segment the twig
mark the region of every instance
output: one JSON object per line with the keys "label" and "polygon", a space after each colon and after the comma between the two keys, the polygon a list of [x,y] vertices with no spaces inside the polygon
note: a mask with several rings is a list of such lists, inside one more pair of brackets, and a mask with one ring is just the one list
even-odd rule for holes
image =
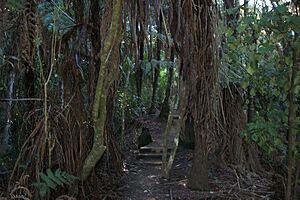
{"label": "twig", "polygon": [[164,183],[164,185],[167,185],[178,184],[182,183],[187,182],[187,179],[185,179],[177,181],[169,182]]}
{"label": "twig", "polygon": [[253,192],[258,193],[272,194],[276,193],[272,191],[265,191],[259,190],[261,191],[257,190],[253,191],[255,190],[243,189],[242,187],[240,190],[247,192],[255,193]]}
{"label": "twig", "polygon": [[170,187],[169,193],[170,195],[170,200],[173,200],[172,188]]}
{"label": "twig", "polygon": [[237,182],[239,189],[241,189],[239,181],[240,178],[239,177],[237,174],[236,170],[234,168],[234,172],[236,176],[237,180]]}

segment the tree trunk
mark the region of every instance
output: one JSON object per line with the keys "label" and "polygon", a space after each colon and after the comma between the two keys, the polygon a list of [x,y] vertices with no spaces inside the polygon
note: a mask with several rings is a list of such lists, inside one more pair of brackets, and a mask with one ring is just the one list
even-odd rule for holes
{"label": "tree trunk", "polygon": [[239,90],[235,85],[230,86],[232,87],[222,89],[222,108],[223,112],[222,117],[222,125],[224,130],[223,139],[222,155],[222,159],[227,163],[238,165],[242,164],[245,160],[245,155],[243,151],[243,140],[240,136],[241,131],[245,130],[246,122],[246,118],[243,109],[243,100]]}
{"label": "tree trunk", "polygon": [[[108,62],[111,56],[111,51],[115,45],[120,46],[115,43],[119,34],[121,24],[120,23],[120,19],[122,10],[123,2],[120,0],[114,0],[112,3],[112,13],[110,26],[108,32],[107,37],[104,41],[103,48],[101,52],[101,63],[98,80],[96,87],[95,97],[93,110],[94,136],[93,147],[86,159],[83,166],[80,177],[81,181],[85,181],[94,167],[98,161],[102,156],[106,149],[104,135],[107,113],[107,101],[108,89],[111,83],[111,79],[114,77],[106,77],[109,75],[113,75],[109,71]],[[118,69],[118,65],[113,66]]]}
{"label": "tree trunk", "polygon": [[140,33],[139,40],[139,59],[137,63],[136,73],[137,85],[137,96],[140,98],[142,98],[142,86],[143,74],[142,63],[144,55],[144,34],[142,33]]}
{"label": "tree trunk", "polygon": [[[155,101],[158,84],[160,72],[160,64],[157,64],[154,68],[154,74],[152,86],[152,93],[151,104],[149,112],[150,114],[154,114],[155,112]],[[161,54],[161,41],[158,35],[157,38],[157,42],[156,57],[157,61],[160,61],[161,59],[160,52]],[[161,34],[162,32],[162,15],[161,11],[158,12],[160,13],[159,15],[157,24],[158,26],[158,34]]]}
{"label": "tree trunk", "polygon": [[298,58],[298,50],[294,49],[293,50],[292,54],[293,64],[292,69],[291,69],[289,74],[290,86],[288,93],[288,97],[287,101],[288,105],[288,147],[287,151],[288,155],[288,169],[287,184],[285,200],[292,200],[293,194],[292,195],[293,182],[292,178],[294,174],[294,164],[295,160],[293,154],[293,150],[295,146],[295,137],[294,133],[295,129],[296,114],[297,108],[296,106],[294,96],[295,98],[296,80],[296,75],[299,71],[299,67],[297,62]]}
{"label": "tree trunk", "polygon": [[0,137],[1,140],[0,145],[1,154],[2,152],[5,153],[7,149],[8,151],[10,148],[9,142],[11,137],[11,126],[13,122],[12,121],[12,102],[13,96],[14,88],[16,73],[15,69],[12,69],[10,72],[10,76],[9,76],[7,96],[9,100],[8,101],[6,111],[6,123],[4,129],[4,133],[2,137]]}
{"label": "tree trunk", "polygon": [[[172,83],[174,74],[175,62],[174,64],[175,58],[175,48],[174,44],[170,46],[171,50],[170,57],[170,61],[173,62],[174,66],[169,66],[168,71],[168,78],[167,83],[164,100],[161,108],[160,115],[159,117],[162,118],[167,119],[170,109],[169,105],[169,101],[171,90]],[[178,35],[179,30],[176,28],[180,26],[180,23],[178,23],[179,18],[178,17],[180,6],[180,1],[174,0],[171,1],[172,5],[173,6],[170,6],[169,16],[170,22],[170,30],[173,41],[173,43],[176,43],[177,42],[175,36]]]}
{"label": "tree trunk", "polygon": [[[91,39],[92,43],[92,55],[96,55],[100,52],[101,48],[101,34],[99,34],[101,29],[101,18],[99,10],[101,9],[98,1],[91,1],[91,7],[90,22],[94,28],[90,30]],[[89,91],[88,101],[89,109],[88,109],[90,113],[92,112],[94,99],[96,80],[96,75],[98,72],[98,70],[96,70],[96,66],[100,66],[101,61],[99,56],[96,56],[91,63],[88,69],[88,93]],[[93,116],[89,116],[90,118]]]}
{"label": "tree trunk", "polygon": [[192,167],[188,180],[188,187],[195,190],[207,190],[209,189],[208,176],[208,152],[207,147],[206,138],[201,136],[206,134],[205,129],[200,129],[196,134],[195,141],[195,145],[193,162]]}
{"label": "tree trunk", "polygon": [[191,118],[194,124],[195,141],[195,145],[193,162],[188,181],[188,187],[198,190],[206,190],[209,188],[208,177],[208,154],[209,144],[207,140],[215,134],[214,107],[214,98],[217,81],[217,69],[218,63],[217,43],[218,39],[215,33],[217,23],[216,14],[214,11],[214,6],[212,1],[203,1],[199,0],[195,1],[191,0],[187,0],[182,6],[182,14],[181,25],[184,26],[181,43],[180,56],[183,61],[181,70],[185,77],[183,75],[183,90],[187,92],[190,95],[184,97],[181,102],[191,105]]}
{"label": "tree trunk", "polygon": [[141,101],[142,93],[142,83],[143,75],[142,62],[144,58],[144,45],[145,31],[144,33],[145,25],[145,5],[143,1],[137,0],[136,0],[135,9],[133,16],[134,16],[133,21],[134,23],[132,29],[133,27],[133,38],[135,42],[135,49],[136,47],[135,56],[135,69],[136,83],[137,95],[140,99]]}
{"label": "tree trunk", "polygon": [[[36,38],[36,17],[37,15],[36,6],[33,1],[28,0],[24,2],[23,21],[21,28],[20,44],[21,48],[21,60],[23,65],[25,69],[25,96],[28,98],[34,98],[35,94],[35,76],[34,72],[35,62],[35,45],[34,41]],[[26,126],[29,132],[33,131],[34,125],[34,119],[31,113],[34,112],[34,101],[27,101],[27,115],[30,116],[27,121]]]}
{"label": "tree trunk", "polygon": [[[173,78],[174,71],[174,67],[173,66],[169,66],[168,71],[168,77],[166,89],[165,96],[160,113],[160,116],[158,117],[166,119],[170,110],[169,102],[171,90]],[[171,52],[170,61],[173,62],[174,62],[174,47],[171,48]]]}

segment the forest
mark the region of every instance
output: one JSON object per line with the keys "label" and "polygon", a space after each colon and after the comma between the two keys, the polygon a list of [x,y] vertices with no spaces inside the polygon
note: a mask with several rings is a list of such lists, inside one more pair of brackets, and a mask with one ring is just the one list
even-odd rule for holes
{"label": "forest", "polygon": [[112,199],[129,200],[162,200],[238,199],[300,200],[300,0],[63,0],[0,0],[0,200],[108,200]]}

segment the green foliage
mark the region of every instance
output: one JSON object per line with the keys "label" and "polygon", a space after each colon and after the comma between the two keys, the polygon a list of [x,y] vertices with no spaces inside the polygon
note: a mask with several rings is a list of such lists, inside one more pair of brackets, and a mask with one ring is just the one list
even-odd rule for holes
{"label": "green foliage", "polygon": [[56,190],[55,189],[60,186],[61,187],[63,187],[65,185],[69,185],[79,178],[58,169],[54,172],[50,169],[47,169],[45,174],[44,172],[39,173],[39,175],[41,179],[41,181],[33,183],[32,185],[37,188],[38,192],[41,197],[45,197],[50,191],[50,189]]}
{"label": "green foliage", "polygon": [[173,68],[175,67],[175,63],[171,61],[167,60],[163,60],[151,59],[151,61],[146,62],[146,64],[150,64],[150,66],[153,66],[160,65],[161,68],[169,67],[173,67]]}
{"label": "green foliage", "polygon": [[[295,15],[289,11],[288,5],[279,3],[271,10],[266,7],[261,10],[256,10],[256,12],[249,12],[247,16],[241,17],[235,29],[231,27],[226,28],[224,32],[227,40],[224,49],[223,65],[221,70],[220,81],[222,85],[226,87],[229,82],[239,84],[253,98],[256,114],[254,121],[248,124],[246,129],[242,134],[247,140],[256,142],[265,152],[270,153],[273,151],[277,151],[286,156],[286,144],[284,143],[287,131],[287,93],[290,87],[290,74],[293,63],[293,50],[300,48],[299,37],[300,31],[300,17]],[[297,83],[296,95],[299,95],[299,83],[300,75],[297,75]]]}
{"label": "green foliage", "polygon": [[[282,128],[281,115],[280,111],[274,111],[274,112],[270,114],[270,121],[269,119],[267,120],[259,116],[257,118],[255,121],[248,124],[246,129],[242,134],[242,136],[244,136],[248,142],[252,141],[258,144],[259,147],[269,154],[273,152],[274,151],[278,151],[282,154],[285,154],[284,136],[279,132],[282,131],[286,131],[286,127],[285,129]],[[276,121],[278,123],[273,123]]]}
{"label": "green foliage", "polygon": [[[151,103],[152,91],[152,84],[153,68],[160,64],[160,68],[159,81],[157,91],[156,100],[158,104],[162,102],[164,98],[164,94],[166,89],[168,77],[167,71],[169,67],[175,67],[175,63],[165,59],[164,58],[166,53],[162,51],[161,56],[163,60],[152,59],[149,61],[147,52],[144,54],[144,58],[141,64],[143,71],[143,91],[142,98],[136,97],[136,86],[135,88],[136,81],[134,72],[135,64],[130,57],[125,57],[124,62],[120,65],[121,79],[121,83],[117,95],[116,108],[117,106],[116,112],[117,116],[121,116],[121,112],[122,101],[125,108],[126,112],[126,119],[131,118],[139,116],[147,112],[147,108],[149,108]],[[127,76],[129,71],[131,72],[129,78],[129,83],[130,84],[126,85]]]}
{"label": "green foliage", "polygon": [[[140,100],[135,94],[135,86],[134,88],[135,82],[135,77],[133,73],[135,65],[131,59],[130,57],[126,57],[122,65],[120,65],[121,78],[121,82],[120,87],[117,93],[117,97],[116,106],[120,109],[116,109],[116,113],[120,118],[121,114],[121,109],[123,105],[126,112],[126,118],[130,118],[134,117],[139,116],[140,112]],[[129,80],[126,79],[129,78]]]}
{"label": "green foliage", "polygon": [[163,34],[152,31],[151,34],[152,35],[157,38],[162,42],[167,42],[167,37]]}
{"label": "green foliage", "polygon": [[74,26],[75,22],[73,18],[68,14],[66,9],[62,0],[58,0],[60,1],[50,1],[52,2],[44,1],[45,2],[39,4],[38,7],[38,12],[39,10],[41,17],[42,15],[42,21],[49,31],[52,31],[57,32],[62,35],[67,32],[70,28]]}
{"label": "green foliage", "polygon": [[7,0],[6,5],[7,6],[9,10],[13,11],[17,11],[22,9],[24,6],[24,0]]}

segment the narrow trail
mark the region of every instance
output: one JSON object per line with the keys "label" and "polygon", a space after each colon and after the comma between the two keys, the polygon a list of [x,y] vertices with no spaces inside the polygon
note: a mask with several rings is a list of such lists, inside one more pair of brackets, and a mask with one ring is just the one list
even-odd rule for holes
{"label": "narrow trail", "polygon": [[[157,119],[144,119],[142,126],[148,128],[153,140],[153,142],[146,146],[141,148],[139,152],[137,149],[129,149],[127,156],[125,160],[127,171],[127,175],[124,179],[124,185],[122,189],[123,193],[122,199],[129,200],[153,200],[174,199],[175,186],[181,185],[183,189],[186,182],[186,176],[177,173],[174,180],[172,174],[170,180],[163,179],[161,176],[163,136],[165,125],[166,127],[166,122],[163,122]],[[176,167],[181,170],[184,174],[190,162],[185,162],[186,166],[180,166],[183,165],[175,161],[174,165],[176,170]],[[175,123],[173,123],[170,133],[169,138],[169,142],[173,142],[175,137]],[[169,143],[169,151],[171,151],[172,144]]]}
{"label": "narrow trail", "polygon": [[[221,167],[217,160],[209,160],[210,170],[209,168],[210,191],[193,191],[187,188],[187,178],[192,162],[192,150],[186,149],[179,146],[176,155],[170,175],[170,179],[166,180],[161,177],[161,156],[159,153],[163,143],[163,131],[167,123],[149,116],[137,120],[130,131],[126,134],[125,159],[124,165],[126,174],[122,179],[122,185],[118,190],[121,194],[119,199],[124,200],[176,200],[174,199],[187,200],[215,199],[219,200],[226,199],[277,199],[272,197],[274,193],[271,189],[272,182],[269,177],[262,177],[252,172],[242,170],[237,166]],[[147,128],[153,138],[153,142],[146,147],[146,150],[139,151],[136,140],[139,134],[140,128]],[[171,129],[170,140],[174,139],[175,135]],[[149,156],[142,154],[152,154]],[[152,152],[154,148],[156,152]]]}

